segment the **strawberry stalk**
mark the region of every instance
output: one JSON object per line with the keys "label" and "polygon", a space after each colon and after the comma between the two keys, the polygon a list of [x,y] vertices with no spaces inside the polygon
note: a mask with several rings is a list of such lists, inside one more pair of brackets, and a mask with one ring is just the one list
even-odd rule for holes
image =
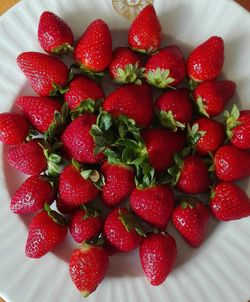
{"label": "strawberry stalk", "polygon": [[45,202],[44,209],[53,220],[53,221],[62,226],[68,225],[67,224],[67,222],[65,218],[57,212],[53,210],[51,210],[50,204],[46,203]]}
{"label": "strawberry stalk", "polygon": [[116,77],[114,80],[114,82],[121,84],[122,84],[134,83],[139,85],[143,82],[140,79],[144,77],[143,72],[144,74],[145,68],[139,68],[138,66],[138,62],[135,64],[127,64],[124,69],[120,68],[117,68],[116,73]]}
{"label": "strawberry stalk", "polygon": [[240,112],[237,106],[234,104],[231,110],[231,112],[227,111],[224,112],[224,115],[226,127],[226,132],[227,136],[231,141],[233,134],[232,130],[235,128],[235,127],[240,125],[241,124],[238,120],[240,116]]}
{"label": "strawberry stalk", "polygon": [[71,119],[73,120],[77,118],[80,115],[87,112],[90,113],[95,113],[99,111],[102,105],[103,101],[103,99],[102,98],[95,101],[89,98],[88,99],[81,101],[79,105],[71,111]]}
{"label": "strawberry stalk", "polygon": [[184,124],[180,122],[175,119],[171,110],[166,112],[167,111],[155,109],[155,113],[158,119],[162,125],[163,126],[172,130],[173,131],[177,131],[179,127],[181,130],[185,129],[185,124]]}

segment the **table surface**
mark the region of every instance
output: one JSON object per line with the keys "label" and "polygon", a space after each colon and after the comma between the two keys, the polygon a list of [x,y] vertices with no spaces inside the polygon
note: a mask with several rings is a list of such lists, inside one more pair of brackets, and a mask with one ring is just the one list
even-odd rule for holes
{"label": "table surface", "polygon": [[[18,0],[0,0],[0,15],[1,15],[11,7],[18,2],[20,1]],[[248,10],[250,11],[250,1],[248,0],[236,0],[236,1]],[[4,300],[0,298],[0,302],[5,302]]]}

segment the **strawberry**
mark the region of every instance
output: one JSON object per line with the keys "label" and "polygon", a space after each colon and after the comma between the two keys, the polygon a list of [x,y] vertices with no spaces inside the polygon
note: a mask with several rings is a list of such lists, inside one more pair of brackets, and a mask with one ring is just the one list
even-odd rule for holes
{"label": "strawberry", "polygon": [[143,270],[149,281],[153,286],[157,286],[164,282],[167,277],[172,270],[176,262],[177,254],[177,248],[175,240],[171,235],[162,233],[160,234],[153,234],[147,237],[142,243],[140,247],[140,259]]}
{"label": "strawberry", "polygon": [[103,110],[109,112],[112,116],[117,117],[121,115],[125,115],[130,118],[135,120],[138,125],[144,127],[148,127],[152,120],[153,116],[153,104],[152,93],[150,87],[146,84],[139,85],[131,84],[127,84],[117,89],[108,95],[105,100],[103,104]]}
{"label": "strawberry", "polygon": [[111,62],[109,66],[109,72],[111,76],[112,79],[117,83],[124,84],[136,82],[134,83],[139,84],[142,82],[138,78],[142,78],[144,69],[142,60],[139,55],[134,52],[130,49],[125,47],[118,47],[113,51],[113,56]]}
{"label": "strawberry", "polygon": [[135,186],[134,179],[135,175],[132,168],[124,164],[119,163],[115,164],[112,164],[105,160],[101,167],[101,172],[105,178],[105,182],[102,188],[102,199],[105,205],[109,207],[115,206],[129,196],[129,195]]}
{"label": "strawberry", "polygon": [[236,88],[236,84],[232,81],[225,80],[223,81],[208,81],[200,83],[195,89],[193,93],[193,97],[194,101],[198,107],[199,113],[208,117],[213,117],[219,115],[224,109],[232,97],[234,93]]}
{"label": "strawberry", "polygon": [[51,204],[55,198],[55,194],[53,189],[51,185],[48,180],[43,178],[39,176],[30,176],[21,186],[15,193],[11,201],[10,207],[13,212],[17,214],[28,214],[33,213],[44,208],[45,203]]}
{"label": "strawberry", "polygon": [[197,153],[201,155],[205,155],[210,152],[212,153],[216,151],[224,142],[226,138],[225,135],[225,128],[223,124],[217,121],[205,117],[194,120],[192,123],[192,127],[188,129],[189,138],[190,142],[193,146]]}
{"label": "strawberry", "polygon": [[155,54],[151,55],[147,62],[145,66],[145,71],[144,75],[148,83],[158,88],[165,88],[173,86],[177,86],[185,77],[185,61],[182,53],[180,49],[175,45],[169,46],[162,49]]}
{"label": "strawberry", "polygon": [[99,153],[98,155],[94,155],[94,151],[95,145],[93,138],[89,133],[92,126],[96,121],[96,115],[86,113],[86,114],[80,116],[71,122],[64,131],[61,136],[61,141],[63,144],[63,149],[65,153],[68,157],[73,158],[80,162],[87,163],[98,163],[104,157],[103,153]]}
{"label": "strawberry", "polygon": [[97,287],[101,282],[103,280],[106,273],[109,265],[109,261],[107,253],[103,247],[90,245],[85,243],[79,248],[74,250],[69,263],[69,272],[72,280],[75,285],[80,292],[83,297],[86,297],[96,290]]}
{"label": "strawberry", "polygon": [[110,31],[108,26],[102,19],[97,19],[92,22],[88,27],[79,40],[75,48],[74,55],[75,60],[80,66],[83,71],[90,72],[100,72],[104,70],[108,67],[112,57],[112,40]]}
{"label": "strawberry", "polygon": [[80,209],[72,214],[69,225],[69,230],[72,236],[76,242],[81,243],[87,240],[92,239],[98,235],[101,231],[102,225],[102,219],[99,213],[95,210],[91,208],[87,208],[86,206],[82,207],[81,205],[81,209]]}
{"label": "strawberry", "polygon": [[180,203],[176,207],[173,212],[172,217],[172,221],[175,227],[182,236],[187,242],[190,246],[196,248],[200,246],[204,240],[209,218],[209,212],[205,205],[201,202],[193,198],[185,197],[187,198],[182,199]]}
{"label": "strawberry", "polygon": [[49,206],[45,206],[46,210],[42,210],[34,216],[29,226],[28,231],[28,237],[26,242],[25,251],[27,257],[34,258],[39,258],[43,256],[53,249],[65,239],[67,232],[67,226],[64,217],[59,214],[55,211],[51,210]]}
{"label": "strawberry", "polygon": [[74,206],[66,204],[61,198],[59,194],[58,195],[56,202],[56,207],[59,212],[63,214],[71,214],[78,210],[79,208],[79,206]]}
{"label": "strawberry", "polygon": [[49,55],[37,52],[22,52],[17,58],[17,64],[28,80],[30,84],[36,93],[40,96],[54,96],[58,90],[63,87],[67,84],[69,71],[68,68],[62,61],[55,57],[49,56]]}
{"label": "strawberry", "polygon": [[192,104],[189,97],[189,90],[182,88],[179,89],[168,91],[164,93],[158,97],[155,103],[155,112],[159,120],[164,127],[171,129],[175,131],[179,128],[184,129],[186,124],[191,120],[193,112]]}
{"label": "strawberry", "polygon": [[27,121],[26,120],[22,115],[14,113],[8,113],[0,113],[0,141],[4,143],[4,144],[13,145],[21,144],[25,139],[27,136],[29,132],[29,126]]}
{"label": "strawberry", "polygon": [[154,52],[159,49],[162,37],[162,31],[160,23],[153,5],[147,5],[138,15],[134,20],[131,25],[129,29],[128,36],[128,43],[130,47],[134,50],[141,52],[150,53]]}
{"label": "strawberry", "polygon": [[130,204],[133,211],[140,217],[144,220],[149,223],[153,226],[163,230],[167,225],[170,217],[173,210],[175,201],[173,192],[171,188],[167,185],[154,185],[147,188],[141,189],[135,188],[132,192],[130,196]]}
{"label": "strawberry", "polygon": [[104,223],[104,234],[108,242],[120,251],[123,252],[128,252],[136,248],[141,242],[142,238],[139,234],[141,232],[138,227],[136,222],[134,216],[125,209],[121,208],[116,208],[110,212],[106,219]]}
{"label": "strawberry", "polygon": [[239,149],[232,145],[226,145],[219,148],[216,153],[214,157],[214,165],[216,174],[219,179],[223,181],[235,181],[250,176],[250,153],[247,151]]}
{"label": "strawberry", "polygon": [[38,40],[42,48],[47,52],[53,54],[66,54],[73,50],[74,38],[72,31],[69,27],[60,17],[53,13],[48,11],[46,11],[41,14],[38,27]]}
{"label": "strawberry", "polygon": [[249,198],[243,190],[239,187],[232,183],[222,182],[213,187],[211,195],[210,203],[209,204],[211,212],[218,220],[223,221],[227,221],[239,219],[250,216],[250,202]]}
{"label": "strawberry", "polygon": [[194,81],[200,82],[205,81],[213,80],[217,78],[221,72],[223,66],[224,60],[224,42],[222,38],[217,36],[213,36],[195,48],[190,54],[188,58],[186,63],[187,73],[190,78]]}

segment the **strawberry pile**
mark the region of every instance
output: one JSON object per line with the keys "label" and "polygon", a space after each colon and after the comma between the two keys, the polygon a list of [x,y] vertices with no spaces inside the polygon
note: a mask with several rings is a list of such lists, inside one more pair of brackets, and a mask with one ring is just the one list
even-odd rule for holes
{"label": "strawberry pile", "polygon": [[[250,176],[250,110],[240,110],[234,104],[231,111],[224,112],[225,123],[212,119],[220,115],[234,94],[236,87],[233,81],[216,79],[221,73],[224,60],[224,43],[222,38],[213,36],[195,48],[185,60],[180,48],[176,44],[160,48],[162,36],[161,26],[153,6],[148,4],[132,22],[128,34],[128,47],[118,47],[112,53],[112,39],[108,25],[99,19],[91,23],[75,45],[72,31],[64,21],[53,13],[45,12],[41,15],[38,30],[38,40],[43,50],[49,53],[25,52],[18,55],[17,64],[38,96],[19,96],[16,103],[20,113],[0,113],[0,141],[11,146],[6,157],[11,167],[29,176],[12,197],[10,208],[16,214],[34,214],[29,227],[25,250],[27,257],[41,258],[64,240],[68,231],[80,246],[73,251],[69,264],[69,273],[76,286],[83,296],[87,296],[95,290],[106,274],[109,264],[109,257],[118,252],[129,252],[138,247],[142,268],[151,285],[159,285],[164,281],[175,265],[177,254],[176,240],[166,231],[170,220],[190,247],[197,248],[203,243],[211,214],[220,221],[228,221],[250,216],[250,201],[246,194],[234,181]],[[103,78],[111,80],[120,85],[106,96],[102,86]],[[62,55],[69,55],[74,60],[69,67],[62,60]],[[211,193],[201,197],[194,196],[201,193]]]}

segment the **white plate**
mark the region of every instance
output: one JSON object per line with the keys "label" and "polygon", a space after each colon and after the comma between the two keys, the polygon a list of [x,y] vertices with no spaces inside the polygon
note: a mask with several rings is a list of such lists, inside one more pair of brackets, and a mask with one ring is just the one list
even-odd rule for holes
{"label": "white plate", "polygon": [[[200,249],[194,250],[188,247],[176,233],[179,253],[177,265],[165,283],[158,287],[151,287],[143,275],[139,262],[137,251],[129,255],[112,257],[108,275],[96,292],[89,297],[87,301],[118,302],[158,301],[185,302],[246,302],[250,297],[250,219],[244,219],[239,221],[222,224],[218,224],[211,219],[209,237]],[[69,302],[81,302],[82,298],[72,283],[68,274],[67,260],[72,248],[72,243],[70,239],[56,250],[39,260],[32,260],[25,257],[24,246],[27,234],[27,224],[30,219],[12,215],[9,209],[10,197],[20,183],[19,176],[5,162],[6,149],[1,147],[0,180],[1,189],[0,214],[0,295],[9,302]],[[224,37],[226,47],[224,73],[227,78],[236,81],[238,86],[235,101],[240,102],[241,106],[248,107],[250,100],[250,15],[231,0],[177,0],[173,1],[155,0],[155,4],[165,35],[165,44],[179,43],[186,54],[191,48],[214,34]],[[0,112],[9,111],[18,95],[30,94],[32,92],[22,74],[18,69],[15,62],[16,57],[20,52],[30,50],[41,51],[36,39],[36,31],[40,14],[45,10],[53,11],[65,19],[70,25],[78,38],[91,20],[102,17],[107,22],[112,30],[116,45],[126,45],[126,31],[130,24],[114,11],[111,0],[69,0],[51,1],[24,0],[0,18]],[[246,181],[240,184],[250,193],[250,187]]]}

